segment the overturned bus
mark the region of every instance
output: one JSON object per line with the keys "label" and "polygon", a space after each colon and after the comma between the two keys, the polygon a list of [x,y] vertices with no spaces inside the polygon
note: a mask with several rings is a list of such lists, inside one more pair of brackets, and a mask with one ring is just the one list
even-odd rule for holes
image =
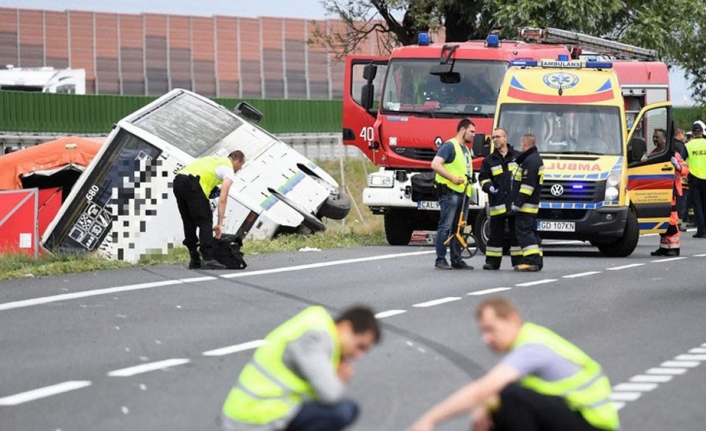
{"label": "overturned bus", "polygon": [[42,245],[49,250],[75,253],[96,251],[107,258],[135,262],[148,255],[165,254],[169,249],[180,246],[183,236],[183,229],[172,187],[175,174],[194,159],[203,156],[225,156],[236,149],[245,153],[246,163],[235,176],[230,190],[223,231],[246,238],[263,239],[282,233],[309,233],[326,229],[321,218],[344,219],[350,210],[350,201],[339,189],[336,181],[314,163],[257,125],[262,114],[248,104],[240,104],[233,112],[204,97],[184,89],[175,89],[118,122],[113,128],[104,145],[74,187],[42,238]]}

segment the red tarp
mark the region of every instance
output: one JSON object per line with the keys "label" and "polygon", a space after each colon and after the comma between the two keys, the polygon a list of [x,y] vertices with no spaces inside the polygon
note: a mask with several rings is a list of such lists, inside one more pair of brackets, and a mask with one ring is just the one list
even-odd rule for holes
{"label": "red tarp", "polygon": [[38,202],[38,193],[37,189],[0,191],[0,253],[26,253],[32,255],[36,258],[38,254],[37,210]]}

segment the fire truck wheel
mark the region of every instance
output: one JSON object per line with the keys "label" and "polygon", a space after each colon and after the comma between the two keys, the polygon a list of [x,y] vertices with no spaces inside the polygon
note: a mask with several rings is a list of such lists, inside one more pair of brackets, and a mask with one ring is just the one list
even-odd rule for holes
{"label": "fire truck wheel", "polygon": [[474,227],[474,231],[476,234],[478,248],[481,252],[481,253],[485,254],[488,240],[490,232],[490,224],[485,210],[481,209],[477,214]]}
{"label": "fire truck wheel", "polygon": [[345,218],[348,214],[351,208],[351,201],[345,194],[339,191],[339,193],[335,195],[330,195],[322,205],[317,214],[318,218],[327,218],[335,220],[340,220]]}
{"label": "fire truck wheel", "polygon": [[413,231],[413,227],[410,221],[414,217],[408,212],[411,210],[397,209],[392,208],[384,213],[384,220],[385,232],[387,240],[390,245],[408,245],[411,239]]}
{"label": "fire truck wheel", "polygon": [[623,237],[616,241],[609,243],[598,244],[597,247],[602,254],[608,257],[627,257],[633,252],[637,245],[639,238],[639,227],[637,218],[634,212],[630,211],[629,210]]}
{"label": "fire truck wheel", "polygon": [[267,189],[271,193],[278,199],[289,206],[303,216],[304,220],[303,219],[302,225],[308,228],[313,232],[324,231],[326,230],[326,226],[317,217],[301,208],[295,202],[283,195],[279,192],[271,188]]}

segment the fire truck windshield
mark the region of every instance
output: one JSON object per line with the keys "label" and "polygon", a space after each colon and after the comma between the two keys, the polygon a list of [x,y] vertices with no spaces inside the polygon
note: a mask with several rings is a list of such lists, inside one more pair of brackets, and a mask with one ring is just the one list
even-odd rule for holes
{"label": "fire truck windshield", "polygon": [[616,155],[622,155],[622,134],[619,108],[610,106],[589,106],[573,105],[503,104],[500,109],[499,126],[506,129],[510,144],[519,150],[521,136],[527,132],[536,135],[538,151],[546,153]]}
{"label": "fire truck windshield", "polygon": [[450,79],[430,74],[431,67],[438,64],[438,59],[392,59],[388,68],[383,93],[381,111],[387,113],[433,116],[436,114],[466,116],[490,117],[494,115],[498,92],[503,78],[508,67],[508,62],[488,61],[455,60],[453,71],[460,79]]}

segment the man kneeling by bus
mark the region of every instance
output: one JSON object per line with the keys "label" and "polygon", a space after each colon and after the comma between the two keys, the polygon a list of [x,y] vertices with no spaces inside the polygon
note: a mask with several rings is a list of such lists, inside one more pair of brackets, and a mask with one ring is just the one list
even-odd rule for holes
{"label": "man kneeling by bus", "polygon": [[479,305],[476,314],[484,342],[495,352],[506,354],[499,364],[478,380],[465,386],[428,411],[411,427],[409,431],[431,431],[440,422],[464,413],[472,413],[474,431],[599,431],[614,431],[620,427],[617,411],[610,398],[612,390],[611,385],[598,363],[577,347],[549,329],[529,322],[524,323],[516,308],[505,297],[488,298]]}

